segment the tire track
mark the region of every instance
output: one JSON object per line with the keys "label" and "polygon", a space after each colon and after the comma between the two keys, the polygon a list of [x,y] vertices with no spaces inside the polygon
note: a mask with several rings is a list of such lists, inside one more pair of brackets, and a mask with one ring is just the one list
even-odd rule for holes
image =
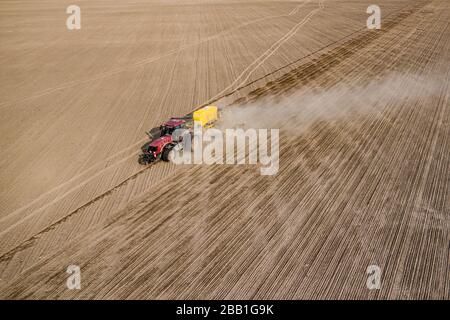
{"label": "tire track", "polygon": [[[296,34],[299,29],[304,25],[318,12],[324,8],[323,1],[319,0],[318,8],[313,10],[304,18],[293,27],[288,33],[275,43],[267,50],[250,64],[231,84],[216,95],[211,99],[214,101],[218,100],[224,93],[228,91],[236,85],[237,88],[241,87],[260,66],[269,58],[278,51],[279,48]],[[239,80],[246,75],[246,77],[241,81]]]}

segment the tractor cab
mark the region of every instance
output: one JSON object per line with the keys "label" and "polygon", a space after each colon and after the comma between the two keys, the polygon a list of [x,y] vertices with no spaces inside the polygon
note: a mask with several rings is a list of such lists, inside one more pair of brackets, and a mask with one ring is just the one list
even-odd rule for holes
{"label": "tractor cab", "polygon": [[171,119],[163,124],[160,128],[161,134],[161,136],[167,135],[171,135],[175,130],[180,129],[185,129],[186,127],[186,122],[185,120],[177,119]]}

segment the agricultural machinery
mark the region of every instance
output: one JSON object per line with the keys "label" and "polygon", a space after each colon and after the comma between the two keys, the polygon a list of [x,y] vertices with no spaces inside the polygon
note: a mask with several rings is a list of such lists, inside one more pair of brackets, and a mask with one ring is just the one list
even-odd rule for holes
{"label": "agricultural machinery", "polygon": [[176,130],[183,130],[192,134],[193,126],[195,122],[206,128],[212,127],[214,123],[218,118],[218,109],[214,106],[208,106],[199,109],[183,117],[177,118],[172,118],[159,127],[158,127],[146,132],[150,139],[148,142],[141,147],[142,153],[139,157],[139,163],[145,165],[157,161],[157,160],[170,161],[172,151],[179,149],[182,147],[181,143],[184,135],[176,135],[179,131]]}

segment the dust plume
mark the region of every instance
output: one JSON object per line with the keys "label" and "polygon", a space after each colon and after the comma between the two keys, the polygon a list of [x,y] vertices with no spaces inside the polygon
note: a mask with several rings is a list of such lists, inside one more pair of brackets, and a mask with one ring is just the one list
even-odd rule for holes
{"label": "dust plume", "polygon": [[345,118],[363,115],[377,115],[383,118],[383,111],[391,105],[397,105],[400,101],[403,106],[413,105],[414,101],[426,99],[442,91],[441,82],[435,74],[432,78],[410,74],[393,74],[372,81],[364,85],[355,86],[342,82],[328,89],[309,87],[305,87],[288,96],[267,98],[257,102],[223,108],[220,122],[217,127],[224,129],[237,127],[248,128],[279,128],[284,131],[300,134],[316,121],[337,122]]}

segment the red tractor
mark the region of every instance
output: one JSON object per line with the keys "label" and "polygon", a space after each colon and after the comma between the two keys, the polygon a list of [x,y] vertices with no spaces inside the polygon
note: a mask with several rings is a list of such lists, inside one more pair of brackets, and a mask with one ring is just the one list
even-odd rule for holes
{"label": "red tractor", "polygon": [[181,140],[174,141],[172,135],[173,132],[178,129],[188,129],[188,122],[184,119],[175,119],[175,118],[168,121],[158,128],[155,128],[146,134],[150,137],[151,141],[148,142],[141,148],[143,153],[139,157],[139,164],[145,165],[153,162],[160,159],[164,161],[169,161],[169,155],[172,150]]}
{"label": "red tractor", "polygon": [[[192,134],[193,126],[194,123],[198,123],[203,127],[207,128],[211,127],[218,118],[218,108],[215,106],[208,106],[197,109],[183,117],[173,118],[163,124],[159,127],[155,128],[146,133],[151,140],[141,147],[143,153],[139,157],[139,163],[145,165],[160,159],[164,161],[170,161],[172,158],[171,153],[183,152],[184,145],[181,142],[185,136],[185,134]],[[173,134],[176,129],[183,130],[174,135]]]}

